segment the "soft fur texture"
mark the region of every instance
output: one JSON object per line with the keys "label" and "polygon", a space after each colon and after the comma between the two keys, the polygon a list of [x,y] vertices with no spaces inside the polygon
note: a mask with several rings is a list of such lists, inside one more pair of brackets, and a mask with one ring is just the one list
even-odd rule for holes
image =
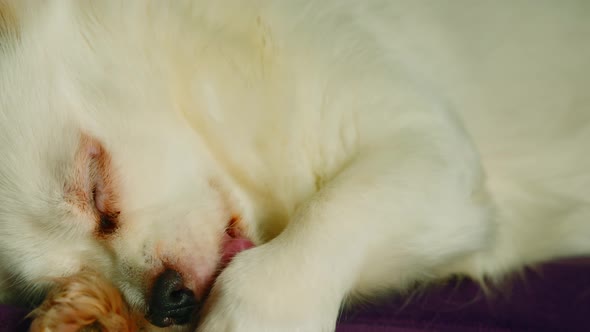
{"label": "soft fur texture", "polygon": [[116,288],[98,274],[93,272],[85,271],[56,281],[56,286],[51,290],[43,304],[33,311],[30,316],[34,318],[31,328],[31,332],[46,332],[50,331],[73,332],[81,330],[93,331],[110,331],[117,332],[136,331],[136,321],[142,317],[132,317],[127,307]]}
{"label": "soft fur texture", "polygon": [[[585,0],[468,1],[354,0],[178,0],[174,1],[138,0],[0,0],[0,302],[34,301],[67,277],[75,283],[89,267],[122,292],[135,316],[147,313],[152,282],[165,268],[181,272],[185,285],[201,300],[208,292],[219,269],[226,229],[252,240],[258,247],[240,253],[218,277],[203,310],[198,331],[281,332],[332,332],[342,302],[404,288],[409,282],[439,278],[458,273],[492,281],[520,267],[551,258],[590,253],[590,19],[590,7]],[[137,322],[144,330],[157,330],[141,320]],[[194,329],[193,325],[171,327],[178,331]]]}

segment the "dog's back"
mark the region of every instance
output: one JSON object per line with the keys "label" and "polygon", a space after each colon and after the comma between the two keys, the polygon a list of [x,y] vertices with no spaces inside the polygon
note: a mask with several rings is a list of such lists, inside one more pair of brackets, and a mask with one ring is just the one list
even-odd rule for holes
{"label": "dog's back", "polygon": [[549,1],[498,2],[480,3],[469,1],[455,1],[451,4],[433,1],[412,4],[408,7],[419,7],[424,21],[408,22],[412,45],[419,46],[402,48],[410,62],[418,65],[435,89],[446,96],[450,105],[461,118],[469,134],[473,138],[482,159],[491,196],[498,208],[496,218],[499,229],[499,242],[491,255],[486,254],[477,262],[474,273],[506,271],[527,261],[536,261],[564,255],[582,255],[590,251],[590,222],[590,155],[586,152],[590,138],[590,101],[588,91],[590,84],[590,6],[584,1],[553,2]]}

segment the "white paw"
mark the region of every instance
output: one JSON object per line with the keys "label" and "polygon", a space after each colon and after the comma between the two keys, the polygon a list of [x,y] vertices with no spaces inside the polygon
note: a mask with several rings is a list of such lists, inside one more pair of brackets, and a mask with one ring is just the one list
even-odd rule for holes
{"label": "white paw", "polygon": [[269,244],[240,253],[218,279],[206,305],[198,332],[330,332],[334,330],[342,295],[329,286],[330,276],[318,271],[307,271],[305,264],[297,264],[296,260],[288,260],[289,254],[276,250]]}

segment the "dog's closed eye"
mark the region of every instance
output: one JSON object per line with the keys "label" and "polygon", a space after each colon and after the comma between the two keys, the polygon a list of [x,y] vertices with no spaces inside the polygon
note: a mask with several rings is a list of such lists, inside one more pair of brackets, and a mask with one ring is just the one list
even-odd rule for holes
{"label": "dog's closed eye", "polygon": [[119,225],[119,210],[117,206],[117,197],[112,173],[110,156],[106,150],[99,141],[92,137],[82,134],[80,141],[80,147],[77,152],[74,161],[75,165],[73,175],[66,187],[66,201],[75,206],[77,210],[96,221],[95,234],[99,237],[103,238],[116,232]]}
{"label": "dog's closed eye", "polygon": [[117,229],[117,218],[119,217],[119,213],[117,211],[116,213],[105,211],[102,205],[96,202],[100,200],[97,196],[97,191],[95,185],[92,189],[92,199],[93,203],[98,215],[98,231],[100,234],[107,235],[114,233]]}
{"label": "dog's closed eye", "polygon": [[117,220],[118,214],[105,214],[101,213],[99,217],[98,230],[100,234],[105,235],[109,235],[113,233],[117,230],[118,224]]}
{"label": "dog's closed eye", "polygon": [[94,139],[89,137],[83,136],[82,141],[83,146],[90,159],[87,165],[88,183],[91,189],[91,200],[97,221],[96,234],[102,237],[115,233],[118,227],[118,220],[119,212],[116,206],[117,201],[113,183],[110,156],[101,143]]}
{"label": "dog's closed eye", "polygon": [[112,234],[117,230],[118,226],[118,221],[119,211],[110,211],[106,210],[104,205],[96,203],[101,200],[96,196],[105,194],[98,193],[95,186],[92,191],[92,195],[94,204],[97,212],[98,217],[97,232],[101,235],[108,235]]}

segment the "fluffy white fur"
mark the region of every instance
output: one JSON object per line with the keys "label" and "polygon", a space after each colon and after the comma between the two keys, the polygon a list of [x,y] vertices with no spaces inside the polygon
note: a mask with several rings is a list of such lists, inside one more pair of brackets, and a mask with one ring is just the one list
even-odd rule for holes
{"label": "fluffy white fur", "polygon": [[[146,310],[150,278],[167,265],[188,274],[199,294],[218,264],[221,235],[232,216],[239,215],[242,229],[258,246],[240,254],[218,278],[198,331],[332,332],[343,300],[402,288],[414,280],[429,280],[459,273],[479,279],[496,278],[525,265],[553,258],[590,253],[590,42],[590,8],[586,1],[530,1],[276,0],[175,0],[32,1],[0,0],[0,302],[11,302],[40,296],[58,278],[73,275],[90,266],[119,287],[132,309],[140,314]],[[98,142],[111,159],[108,166],[119,214],[115,233],[97,235],[97,219],[67,198],[69,185],[97,176],[83,167],[98,152],[85,138]]]}

